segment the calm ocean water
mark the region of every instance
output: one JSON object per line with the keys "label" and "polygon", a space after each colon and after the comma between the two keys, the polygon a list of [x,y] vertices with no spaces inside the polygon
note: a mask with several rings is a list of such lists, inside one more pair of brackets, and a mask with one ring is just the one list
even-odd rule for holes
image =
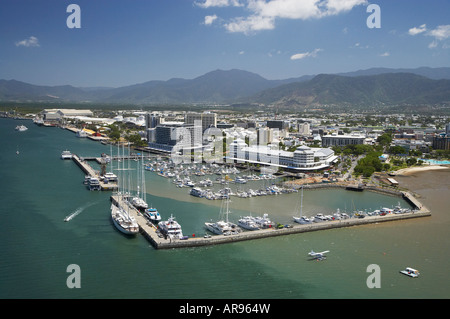
{"label": "calm ocean water", "polygon": [[[110,147],[89,140],[76,138],[73,133],[57,128],[38,127],[30,121],[0,119],[0,222],[3,227],[0,236],[0,298],[147,298],[151,299],[220,298],[280,299],[321,298],[450,298],[450,292],[448,288],[450,261],[449,171],[431,172],[408,177],[398,177],[401,183],[409,186],[422,196],[423,202],[432,210],[433,216],[429,218],[301,234],[207,247],[170,250],[156,250],[141,236],[129,238],[122,236],[110,222],[110,192],[89,192],[83,184],[84,174],[73,162],[60,160],[60,153],[66,149],[82,156],[97,156],[103,152],[109,153]],[[173,214],[181,224],[186,235],[204,235],[203,222],[219,217],[221,201],[209,201],[190,196],[187,188],[177,188],[168,180],[146,170],[147,202],[158,208],[164,219]],[[387,196],[366,191],[361,193],[342,190],[315,190],[304,192],[303,211],[308,215],[336,210],[375,209],[383,206],[392,207],[399,202],[406,207],[406,203],[397,197]],[[273,220],[283,223],[291,223],[299,208],[299,193],[278,196],[232,200],[232,219],[250,213],[255,215],[267,212]],[[65,282],[69,274],[66,270],[69,264],[78,264],[81,270],[81,288],[69,289]],[[369,289],[366,284],[369,264],[378,264],[381,270],[381,288]],[[308,260],[307,253],[311,250],[331,250],[326,261],[318,262]],[[408,266],[419,269],[422,275],[416,280],[399,274],[399,270]],[[14,127],[24,123],[29,129],[25,132],[16,132]],[[77,215],[69,222],[63,221],[66,216],[73,213]]]}

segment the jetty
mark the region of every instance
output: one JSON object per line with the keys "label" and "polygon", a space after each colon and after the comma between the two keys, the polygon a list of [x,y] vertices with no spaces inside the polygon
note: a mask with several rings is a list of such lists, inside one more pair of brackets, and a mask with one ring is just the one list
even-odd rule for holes
{"label": "jetty", "polygon": [[[232,235],[213,235],[206,237],[201,237],[194,236],[183,239],[174,239],[166,238],[159,233],[156,226],[150,222],[135,208],[130,209],[130,214],[135,218],[139,225],[140,232],[152,245],[156,249],[171,249],[178,248],[197,247],[221,244],[272,237],[316,231],[380,223],[385,222],[400,221],[414,218],[427,217],[431,216],[431,212],[424,206],[409,192],[403,192],[404,198],[410,201],[416,208],[410,212],[398,214],[390,214],[383,216],[367,216],[364,218],[353,218],[337,220],[308,224],[298,224],[286,226],[279,228],[275,227],[251,231],[243,231],[238,234]],[[113,195],[110,200],[117,204],[120,198]]]}
{"label": "jetty", "polygon": [[72,154],[72,159],[82,170],[87,176],[95,177],[99,179],[100,185],[101,190],[108,191],[116,190],[117,188],[117,183],[113,183],[111,182],[105,183],[104,180],[100,179],[99,172],[95,171],[86,161],[81,159],[78,155],[74,154]]}

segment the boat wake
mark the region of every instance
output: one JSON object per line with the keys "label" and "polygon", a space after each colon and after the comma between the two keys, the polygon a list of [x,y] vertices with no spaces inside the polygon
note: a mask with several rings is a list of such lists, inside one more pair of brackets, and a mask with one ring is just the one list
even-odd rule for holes
{"label": "boat wake", "polygon": [[74,211],[70,214],[64,218],[64,222],[68,222],[74,218],[87,208],[95,204],[97,202],[92,202],[80,207],[79,207]]}

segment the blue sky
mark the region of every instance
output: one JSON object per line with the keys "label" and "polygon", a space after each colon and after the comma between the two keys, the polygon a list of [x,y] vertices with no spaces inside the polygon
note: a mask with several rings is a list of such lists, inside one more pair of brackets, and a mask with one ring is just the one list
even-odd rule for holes
{"label": "blue sky", "polygon": [[[241,69],[256,73],[268,79],[282,79],[311,74],[344,72],[375,67],[405,68],[450,66],[450,1],[444,0],[239,0],[0,0],[0,79],[13,79],[40,85],[108,86],[115,87],[135,84],[153,80],[167,80],[171,78],[191,79],[217,69]],[[81,12],[81,28],[68,29],[66,21],[70,14],[65,11],[71,3],[79,5]],[[376,4],[380,7],[381,28],[368,28],[366,21],[370,14],[367,10],[368,4]]]}

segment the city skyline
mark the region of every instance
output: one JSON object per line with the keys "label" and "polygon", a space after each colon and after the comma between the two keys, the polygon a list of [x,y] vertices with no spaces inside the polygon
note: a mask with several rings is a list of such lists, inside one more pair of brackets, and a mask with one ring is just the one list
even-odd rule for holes
{"label": "city skyline", "polygon": [[[81,87],[119,87],[154,80],[168,80],[172,78],[191,79],[217,69],[240,69],[256,73],[267,79],[283,79],[315,74],[347,72],[376,67],[398,68],[437,67],[449,66],[450,30],[447,14],[450,8],[448,1],[403,1],[330,0],[326,1],[310,0],[301,1],[289,0],[222,0],[124,1],[42,1],[5,1],[0,4],[0,78],[17,80],[39,85],[71,85]],[[67,21],[72,12],[67,9],[70,4],[77,4],[80,9],[80,28],[70,28]],[[379,6],[379,27],[370,27],[367,21],[373,13],[367,9],[372,3]]]}

